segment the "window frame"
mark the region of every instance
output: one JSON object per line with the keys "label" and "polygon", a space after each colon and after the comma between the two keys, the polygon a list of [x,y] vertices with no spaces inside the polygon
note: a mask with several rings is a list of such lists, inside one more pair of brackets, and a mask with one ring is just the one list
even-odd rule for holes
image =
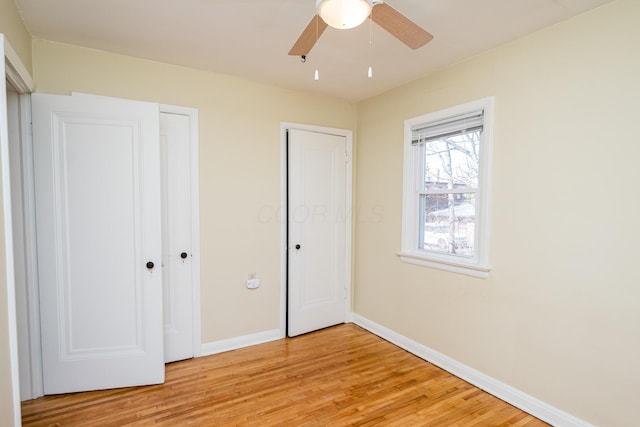
{"label": "window frame", "polygon": [[[489,206],[493,127],[494,97],[491,96],[405,120],[404,125],[403,201],[402,216],[402,239],[401,250],[397,253],[401,261],[481,278],[487,278],[491,269],[489,262]],[[420,249],[418,240],[421,228],[419,223],[420,195],[419,180],[424,178],[423,161],[417,153],[420,153],[412,144],[412,136],[413,130],[435,122],[473,112],[483,109],[483,130],[480,145],[478,184],[476,192],[476,210],[474,252],[473,257],[466,257]]]}

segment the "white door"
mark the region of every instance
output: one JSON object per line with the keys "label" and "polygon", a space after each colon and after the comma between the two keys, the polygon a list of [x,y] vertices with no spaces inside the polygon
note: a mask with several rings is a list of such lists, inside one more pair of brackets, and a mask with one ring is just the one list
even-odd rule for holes
{"label": "white door", "polygon": [[50,394],[157,383],[164,382],[163,343],[160,196],[159,109],[157,104],[120,100],[33,94],[32,99],[36,213],[38,249],[44,392]]}
{"label": "white door", "polygon": [[[162,260],[163,292],[164,354],[165,363],[186,359],[194,356],[194,336],[197,332],[195,325],[199,320],[194,317],[194,307],[198,299],[194,299],[195,287],[195,270],[198,268],[193,257],[193,247],[198,245],[191,237],[197,234],[197,224],[192,211],[197,205],[191,197],[197,198],[197,185],[191,181],[195,177],[192,151],[197,149],[192,133],[193,127],[198,128],[193,109],[165,105],[160,107],[162,111],[159,116],[160,132],[160,163],[162,211]],[[82,93],[72,93],[73,96],[105,99],[118,99],[104,96]]]}
{"label": "white door", "polygon": [[192,247],[191,236],[192,232],[191,165],[190,116],[170,113],[160,113],[161,170],[162,174],[162,247],[164,314],[164,359],[166,363],[193,357],[193,306],[192,267]]}
{"label": "white door", "polygon": [[288,336],[293,336],[345,322],[347,311],[346,266],[346,193],[345,189],[346,163],[346,137],[307,131],[290,129],[288,133]]}

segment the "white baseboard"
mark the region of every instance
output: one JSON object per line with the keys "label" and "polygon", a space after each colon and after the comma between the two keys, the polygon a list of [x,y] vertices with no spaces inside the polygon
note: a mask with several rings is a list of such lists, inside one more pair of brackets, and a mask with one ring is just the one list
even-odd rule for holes
{"label": "white baseboard", "polygon": [[284,337],[279,329],[266,331],[232,338],[214,342],[202,344],[202,349],[201,356],[207,356],[233,350],[280,339]]}
{"label": "white baseboard", "polygon": [[593,425],[546,403],[487,375],[455,360],[426,346],[416,342],[353,312],[352,317],[354,323],[390,342],[435,365],[514,406],[556,427],[594,427]]}

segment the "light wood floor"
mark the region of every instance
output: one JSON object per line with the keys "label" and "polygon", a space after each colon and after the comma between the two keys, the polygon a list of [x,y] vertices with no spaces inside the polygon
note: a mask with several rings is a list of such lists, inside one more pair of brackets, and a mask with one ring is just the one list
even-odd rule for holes
{"label": "light wood floor", "polygon": [[346,324],[291,339],[286,339],[212,356],[169,364],[166,368],[166,383],[161,385],[51,396],[24,402],[22,407],[24,426],[120,426],[129,425],[292,426],[547,426],[543,422],[480,390],[411,354],[354,325]]}

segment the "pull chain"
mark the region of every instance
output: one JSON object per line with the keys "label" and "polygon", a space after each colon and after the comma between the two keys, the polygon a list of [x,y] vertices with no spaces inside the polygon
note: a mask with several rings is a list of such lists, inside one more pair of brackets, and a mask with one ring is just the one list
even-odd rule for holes
{"label": "pull chain", "polygon": [[369,17],[369,65],[367,74],[368,78],[372,78],[373,76],[372,65],[372,18],[373,8]]}
{"label": "pull chain", "polygon": [[[319,28],[318,30],[319,24],[319,19],[320,19],[319,15],[316,14],[316,49],[317,47],[319,36],[318,37]],[[316,66],[314,74],[314,80],[317,81],[319,80],[319,72],[317,66]]]}

